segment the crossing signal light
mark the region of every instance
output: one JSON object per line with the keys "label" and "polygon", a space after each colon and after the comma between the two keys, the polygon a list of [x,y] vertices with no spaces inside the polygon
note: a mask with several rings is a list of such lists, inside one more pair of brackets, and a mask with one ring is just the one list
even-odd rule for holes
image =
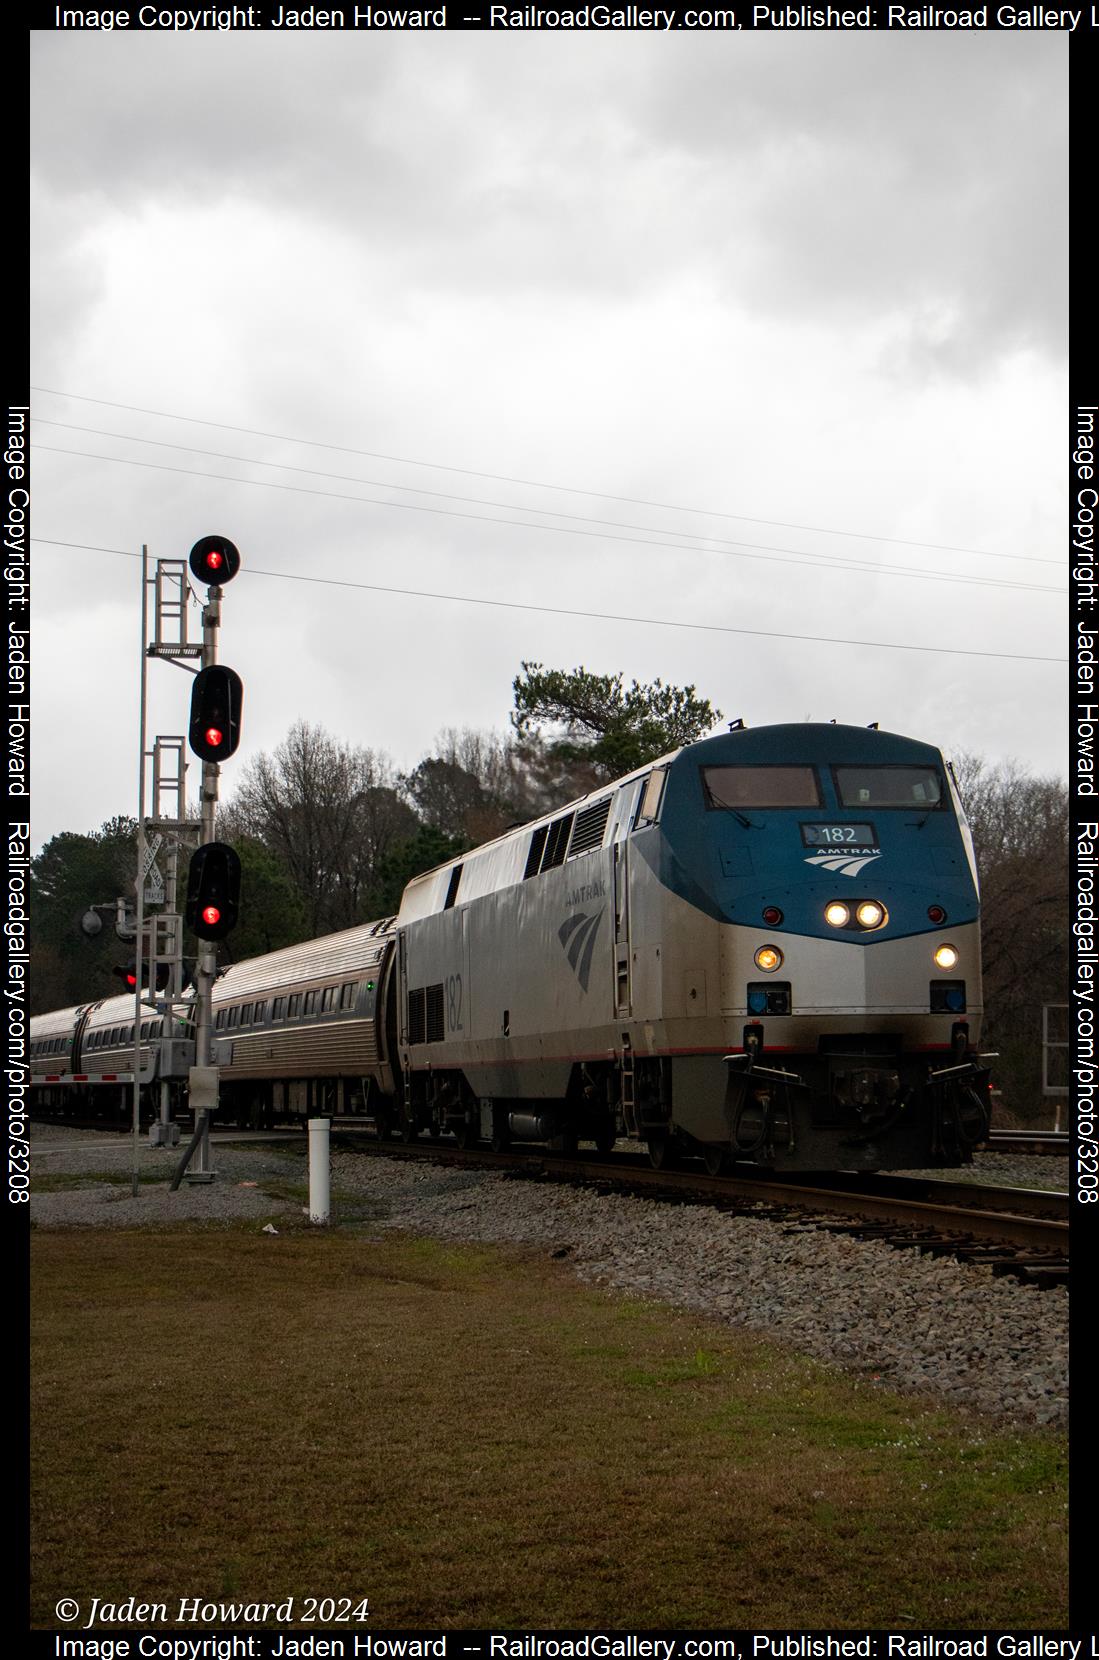
{"label": "crossing signal light", "polygon": [[212,665],[197,673],[192,687],[189,738],[191,749],[206,761],[217,762],[229,758],[239,746],[243,690],[242,681],[235,671],[223,665]]}
{"label": "crossing signal light", "polygon": [[193,547],[189,556],[190,569],[197,579],[209,585],[223,586],[235,576],[240,566],[240,554],[234,543],[222,536],[212,535],[200,539]]}
{"label": "crossing signal light", "polygon": [[201,940],[219,941],[233,929],[238,919],[241,867],[239,858],[233,848],[224,843],[212,842],[199,847],[192,857],[189,870],[185,915],[186,926]]}

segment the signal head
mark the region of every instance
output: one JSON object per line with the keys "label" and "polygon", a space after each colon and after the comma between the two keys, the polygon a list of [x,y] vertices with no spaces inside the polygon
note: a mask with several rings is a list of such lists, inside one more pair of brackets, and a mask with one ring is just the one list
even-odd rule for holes
{"label": "signal head", "polygon": [[189,556],[189,567],[198,580],[212,586],[223,586],[235,576],[240,566],[240,556],[235,544],[226,538],[218,535],[212,535],[202,538],[194,544]]}
{"label": "signal head", "polygon": [[193,681],[189,730],[189,745],[204,760],[215,762],[227,759],[236,751],[240,740],[240,727],[243,693],[242,681],[235,671],[224,665],[214,664],[200,671]]}
{"label": "signal head", "polygon": [[212,842],[200,846],[193,855],[190,863],[185,911],[185,923],[201,940],[214,941],[224,938],[236,924],[238,917],[241,868],[238,855],[228,844]]}

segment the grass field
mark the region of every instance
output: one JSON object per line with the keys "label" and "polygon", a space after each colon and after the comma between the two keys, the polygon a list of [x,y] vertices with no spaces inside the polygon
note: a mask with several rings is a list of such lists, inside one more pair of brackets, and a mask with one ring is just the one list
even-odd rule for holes
{"label": "grass field", "polygon": [[371,1628],[690,1627],[1063,1627],[1066,1622],[1066,1477],[1062,1436],[1009,1430],[891,1393],[716,1323],[581,1288],[559,1263],[537,1254],[455,1247],[357,1230],[284,1231],[276,1237],[235,1229],[34,1232],[33,1241],[32,1623],[52,1627],[58,1598],[268,1600],[308,1596],[369,1597]]}

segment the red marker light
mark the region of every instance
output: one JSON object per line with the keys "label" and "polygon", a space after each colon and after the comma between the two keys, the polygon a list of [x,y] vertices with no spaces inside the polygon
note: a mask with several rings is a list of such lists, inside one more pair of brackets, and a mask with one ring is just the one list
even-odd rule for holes
{"label": "red marker light", "polygon": [[202,914],[203,921],[209,926],[216,926],[219,922],[221,918],[221,911],[216,905],[209,905],[203,909]]}
{"label": "red marker light", "polygon": [[212,747],[217,747],[221,745],[223,741],[223,734],[221,730],[215,727],[206,728],[205,735],[206,742]]}
{"label": "red marker light", "polygon": [[206,556],[206,565],[211,570],[219,570],[223,563],[223,556],[218,550],[210,550]]}

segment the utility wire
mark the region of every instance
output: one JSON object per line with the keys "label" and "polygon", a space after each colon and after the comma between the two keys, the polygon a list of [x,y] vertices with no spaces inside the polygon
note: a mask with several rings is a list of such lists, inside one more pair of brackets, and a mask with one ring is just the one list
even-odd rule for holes
{"label": "utility wire", "polygon": [[[868,574],[893,575],[958,582],[1034,592],[1066,593],[1068,589],[989,578],[967,577],[951,572],[884,565],[860,556],[846,555],[837,558],[808,550],[737,541],[617,521],[464,496],[349,475],[341,475],[248,456],[232,455],[125,433],[111,432],[38,417],[31,417],[38,424],[238,463],[260,466],[338,482],[350,482],[369,487],[384,488],[477,506],[487,506],[505,511],[531,511],[543,516],[620,529],[643,531],[655,536],[685,536],[691,541],[712,544],[699,552],[755,549],[758,553],[778,555],[776,563],[796,562],[827,569],[862,571]],[[665,542],[647,545],[684,548],[683,542]],[[526,522],[509,519],[489,521],[522,525]],[[567,526],[531,526],[526,527],[567,530]],[[401,507],[409,504],[391,502],[378,504]],[[752,557],[737,550],[731,557]],[[119,461],[127,458],[102,457]],[[64,452],[86,455],[90,452]]]}
{"label": "utility wire", "polygon": [[1060,564],[1060,560],[992,552],[965,547],[832,529],[828,527],[773,520],[715,510],[682,506],[575,487],[548,483],[425,461],[254,429],[34,386],[31,391],[112,408],[310,447],[479,478],[570,494],[586,495],[594,499],[615,501],[673,511],[768,525],[775,528],[791,528],[820,534],[878,541],[890,544],[920,547],[1023,562]]}
{"label": "utility wire", "polygon": [[[607,620],[652,626],[796,641],[1003,660],[1057,663],[1068,662],[1066,658],[912,644],[803,634],[601,612],[430,591],[419,590],[341,579],[328,578],[262,569],[249,565],[240,574],[424,599],[569,617],[585,620]],[[134,558],[142,557],[135,552],[32,536],[32,541],[54,546],[79,548]]]}
{"label": "utility wire", "polygon": [[[245,479],[136,459],[105,455],[46,444],[37,444],[38,450],[193,477],[342,501],[353,501],[363,504],[546,532],[613,541],[696,554],[701,550],[673,542],[659,542],[604,530],[586,530],[573,526],[541,524],[435,507],[417,503],[390,501],[279,483],[272,480]],[[931,575],[888,567],[837,564],[827,568],[852,570],[862,574],[894,575],[906,579],[956,583],[1030,592],[1062,594],[1063,590],[1038,585],[1009,583],[979,577]],[[819,556],[799,557],[731,550],[725,556],[763,561],[769,564],[793,564],[820,570]]]}

